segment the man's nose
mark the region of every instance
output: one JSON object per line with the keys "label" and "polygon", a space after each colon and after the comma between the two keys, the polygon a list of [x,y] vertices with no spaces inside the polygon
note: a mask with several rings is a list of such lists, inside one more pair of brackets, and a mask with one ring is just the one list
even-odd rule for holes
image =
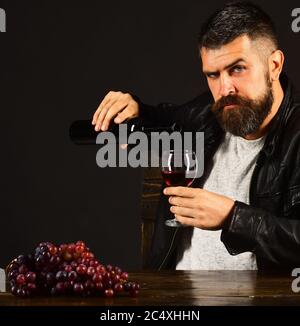
{"label": "man's nose", "polygon": [[219,93],[220,97],[226,97],[226,96],[235,94],[235,88],[230,78],[231,77],[225,76],[221,76],[220,81],[220,86]]}

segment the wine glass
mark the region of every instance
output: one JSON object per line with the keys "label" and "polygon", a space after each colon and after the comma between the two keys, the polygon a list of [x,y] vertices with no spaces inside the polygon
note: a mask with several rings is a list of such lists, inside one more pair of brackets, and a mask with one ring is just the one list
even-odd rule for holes
{"label": "wine glass", "polygon": [[[198,165],[197,157],[194,151],[190,150],[170,150],[162,152],[161,172],[166,186],[183,186],[187,187],[192,184],[197,175]],[[168,218],[164,221],[166,225],[172,227],[177,227],[184,226],[179,222],[178,222],[174,216],[172,218]]]}

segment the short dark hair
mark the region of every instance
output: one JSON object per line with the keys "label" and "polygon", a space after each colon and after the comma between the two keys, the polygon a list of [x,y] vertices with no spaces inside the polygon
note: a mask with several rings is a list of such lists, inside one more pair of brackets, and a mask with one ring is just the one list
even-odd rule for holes
{"label": "short dark hair", "polygon": [[198,39],[200,48],[204,47],[211,49],[217,49],[229,43],[240,36],[247,35],[251,40],[255,40],[259,38],[266,38],[273,42],[274,50],[278,48],[278,40],[274,24],[268,14],[267,14],[258,6],[250,2],[231,2],[227,4],[221,9],[217,10],[202,26]]}

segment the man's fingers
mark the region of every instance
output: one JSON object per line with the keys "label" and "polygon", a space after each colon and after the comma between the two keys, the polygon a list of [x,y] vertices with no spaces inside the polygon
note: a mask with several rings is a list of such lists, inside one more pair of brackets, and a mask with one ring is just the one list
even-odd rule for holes
{"label": "man's fingers", "polygon": [[[108,107],[112,105],[112,103],[116,101],[122,94],[120,91],[111,91],[109,92],[108,92],[100,104],[98,108],[94,114],[92,122],[93,125],[96,124],[100,114],[103,110],[103,109]],[[100,130],[100,129],[98,124],[97,129],[95,126],[95,130]],[[100,122],[102,122],[101,120]]]}
{"label": "man's fingers", "polygon": [[197,221],[196,220],[196,219],[188,217],[189,216],[185,216],[178,214],[173,215],[175,216],[175,217],[178,221],[179,222],[184,225],[196,227],[196,225],[198,225]]}
{"label": "man's fingers", "polygon": [[92,123],[94,125],[96,124],[97,120],[102,108],[101,105],[101,103],[95,112],[93,116]]}
{"label": "man's fingers", "polygon": [[106,114],[103,121],[101,130],[102,129],[104,131],[108,129],[111,119],[113,119],[119,112],[124,110],[126,108],[127,104],[126,102],[117,101],[112,105]]}
{"label": "man's fingers", "polygon": [[102,128],[102,123],[104,118],[106,114],[109,109],[109,107],[105,107],[104,109],[103,107],[99,114],[96,121],[95,130],[98,131]]}
{"label": "man's fingers", "polygon": [[112,119],[116,119],[113,121],[116,123],[120,123],[124,122],[128,118],[132,118],[138,116],[138,102],[134,101],[131,95],[127,93],[118,92],[110,91],[105,97],[94,114],[92,120],[92,124],[95,125],[95,130],[98,131],[100,130],[105,131],[107,130]]}
{"label": "man's fingers", "polygon": [[170,210],[173,214],[177,214],[183,216],[189,217],[190,218],[195,218],[197,217],[197,213],[194,209],[185,207],[172,206],[171,205]]}
{"label": "man's fingers", "polygon": [[114,120],[115,123],[121,123],[125,121],[130,115],[130,111],[128,107],[128,106],[116,116]]}
{"label": "man's fingers", "polygon": [[170,204],[174,206],[185,207],[192,208],[196,208],[198,207],[194,202],[193,198],[189,197],[188,198],[184,197],[176,196],[170,196],[168,201],[169,201]]}
{"label": "man's fingers", "polygon": [[93,121],[95,125],[95,129],[96,131],[100,130],[103,117],[106,113],[112,103],[112,99],[108,99],[105,103],[104,105],[103,102],[102,102],[97,110],[94,115]]}
{"label": "man's fingers", "polygon": [[199,190],[199,189],[184,187],[178,186],[180,187],[168,187],[163,190],[164,194],[167,195],[185,197],[193,198],[195,195],[195,191]]}
{"label": "man's fingers", "polygon": [[133,118],[135,117],[132,112],[132,107],[133,106],[129,105],[123,110],[115,117],[114,122],[119,124],[120,123],[124,122],[125,120],[129,118]]}
{"label": "man's fingers", "polygon": [[104,131],[103,127],[103,123],[105,118],[107,114],[111,109],[113,105],[117,102],[117,99],[112,99],[109,101],[107,101],[105,106],[103,106],[98,117],[95,128],[96,131],[99,131],[100,129]]}
{"label": "man's fingers", "polygon": [[100,107],[98,107],[98,108],[95,112],[92,119],[92,125],[95,125],[99,114],[100,112]]}
{"label": "man's fingers", "polygon": [[93,116],[92,124],[94,125],[97,122],[99,115],[103,108],[107,107],[107,106],[112,99],[113,101],[113,96],[112,92],[109,92],[104,98],[101,102],[99,106],[95,112]]}

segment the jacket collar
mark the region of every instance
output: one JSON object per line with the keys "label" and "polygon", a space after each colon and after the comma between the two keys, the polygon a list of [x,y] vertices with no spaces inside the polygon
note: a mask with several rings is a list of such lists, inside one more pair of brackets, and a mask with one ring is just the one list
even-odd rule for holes
{"label": "jacket collar", "polygon": [[278,111],[273,119],[271,123],[271,127],[266,137],[265,143],[262,151],[267,157],[271,156],[274,152],[278,143],[279,138],[284,129],[289,117],[293,110],[292,109],[293,87],[287,76],[284,73],[280,78],[281,85],[283,89],[284,93],[284,97]]}

